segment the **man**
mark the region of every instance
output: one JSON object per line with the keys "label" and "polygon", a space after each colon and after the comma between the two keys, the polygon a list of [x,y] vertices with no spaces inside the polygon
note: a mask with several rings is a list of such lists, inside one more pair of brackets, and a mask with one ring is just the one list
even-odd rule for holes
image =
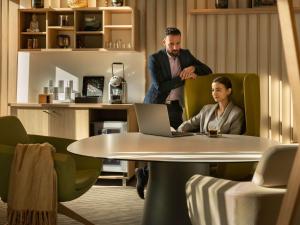
{"label": "man", "polygon": [[174,27],[168,27],[165,32],[165,36],[163,43],[165,47],[149,57],[149,62],[148,66],[150,71],[152,82],[150,87],[145,97],[144,103],[163,104],[167,104],[167,105],[171,126],[176,129],[183,122],[182,118],[183,94],[183,87],[185,79],[195,79],[197,75],[204,75],[212,73],[211,69],[206,65],[197,60],[187,49],[181,49],[181,34],[180,30]]}
{"label": "man", "polygon": [[[170,120],[170,125],[176,130],[183,121],[182,119],[183,93],[183,87],[185,79],[195,79],[197,75],[206,75],[212,73],[211,69],[209,67],[198,60],[186,49],[181,49],[181,34],[180,30],[174,27],[168,27],[165,32],[165,36],[163,43],[165,47],[149,57],[149,62],[148,66],[151,74],[152,82],[150,87],[144,99],[144,103],[161,104],[167,104],[169,118]],[[138,195],[143,199],[144,197],[144,188],[147,183],[148,177],[148,170],[146,166],[144,169],[140,168],[136,170],[137,186]]]}

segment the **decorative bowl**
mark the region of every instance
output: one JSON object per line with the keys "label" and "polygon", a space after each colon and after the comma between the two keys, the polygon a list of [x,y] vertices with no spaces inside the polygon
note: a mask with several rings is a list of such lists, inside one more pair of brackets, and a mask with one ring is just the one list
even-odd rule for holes
{"label": "decorative bowl", "polygon": [[88,5],[87,0],[68,0],[68,6],[71,8],[80,8],[87,7]]}

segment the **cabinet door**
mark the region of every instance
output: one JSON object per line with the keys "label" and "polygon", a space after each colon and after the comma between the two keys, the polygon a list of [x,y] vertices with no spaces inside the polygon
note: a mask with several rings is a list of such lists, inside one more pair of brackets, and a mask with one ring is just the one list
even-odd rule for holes
{"label": "cabinet door", "polygon": [[12,111],[12,115],[17,116],[20,120],[25,128],[28,134],[44,135],[48,136],[48,122],[49,112],[48,110],[38,109],[16,109]]}
{"label": "cabinet door", "polygon": [[78,140],[79,139],[85,138],[89,136],[89,115],[88,110],[82,109],[65,109],[54,108],[49,115],[49,135],[58,137],[74,139]]}

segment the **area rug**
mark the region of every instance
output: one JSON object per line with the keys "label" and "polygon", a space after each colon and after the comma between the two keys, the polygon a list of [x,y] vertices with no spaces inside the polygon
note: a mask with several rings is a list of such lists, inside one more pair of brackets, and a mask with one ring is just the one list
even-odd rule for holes
{"label": "area rug", "polygon": [[[97,225],[140,225],[142,220],[143,208],[144,201],[140,199],[137,195],[134,187],[106,186],[93,186],[89,191],[79,198],[73,201],[64,203],[65,205],[85,218],[90,220],[93,223]],[[58,217],[58,225],[82,225],[69,218],[59,214]],[[0,200],[0,225],[6,224],[6,205]]]}

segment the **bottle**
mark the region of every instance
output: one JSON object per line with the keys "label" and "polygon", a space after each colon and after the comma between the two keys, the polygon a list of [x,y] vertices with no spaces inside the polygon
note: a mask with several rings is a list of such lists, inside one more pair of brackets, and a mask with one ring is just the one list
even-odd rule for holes
{"label": "bottle", "polygon": [[32,8],[43,8],[44,6],[44,0],[32,0]]}

